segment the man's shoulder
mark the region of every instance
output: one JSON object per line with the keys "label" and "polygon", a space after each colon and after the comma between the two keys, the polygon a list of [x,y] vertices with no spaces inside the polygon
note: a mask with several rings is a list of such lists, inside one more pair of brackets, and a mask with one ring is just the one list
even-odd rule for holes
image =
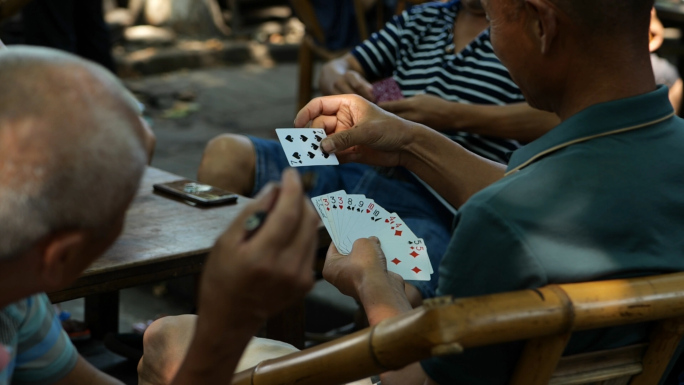
{"label": "man's shoulder", "polygon": [[39,293],[19,300],[6,306],[0,310],[0,343],[9,344],[23,327],[30,326],[32,320],[40,321],[47,317],[51,317],[52,314],[49,308],[50,304],[45,293]]}

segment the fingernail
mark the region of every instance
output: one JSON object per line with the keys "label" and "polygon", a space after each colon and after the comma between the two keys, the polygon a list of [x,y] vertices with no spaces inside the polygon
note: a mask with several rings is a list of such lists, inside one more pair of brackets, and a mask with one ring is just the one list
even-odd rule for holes
{"label": "fingernail", "polygon": [[331,139],[327,138],[326,138],[321,143],[323,151],[330,154],[335,153],[336,149],[334,143]]}
{"label": "fingernail", "polygon": [[372,236],[368,238],[370,239],[370,240],[377,243],[380,243],[380,241],[378,237]]}

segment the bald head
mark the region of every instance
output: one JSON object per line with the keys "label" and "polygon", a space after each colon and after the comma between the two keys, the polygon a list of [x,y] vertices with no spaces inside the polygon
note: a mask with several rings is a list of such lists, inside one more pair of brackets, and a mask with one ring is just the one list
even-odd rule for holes
{"label": "bald head", "polygon": [[143,133],[136,111],[135,101],[114,77],[101,67],[68,54],[41,48],[14,47],[0,52],[0,168],[0,259],[18,255],[32,246],[43,237],[55,232],[80,229],[97,230],[105,227],[124,211],[136,189],[146,161],[143,143]]}

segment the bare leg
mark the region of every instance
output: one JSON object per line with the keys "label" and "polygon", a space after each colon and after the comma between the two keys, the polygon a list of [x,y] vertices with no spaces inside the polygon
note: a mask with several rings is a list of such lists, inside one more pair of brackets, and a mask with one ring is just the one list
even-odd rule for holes
{"label": "bare leg", "polygon": [[243,195],[251,194],[254,185],[256,161],[256,157],[253,144],[247,137],[233,134],[225,134],[212,139],[206,146],[201,164],[198,171],[198,181],[225,189]]}

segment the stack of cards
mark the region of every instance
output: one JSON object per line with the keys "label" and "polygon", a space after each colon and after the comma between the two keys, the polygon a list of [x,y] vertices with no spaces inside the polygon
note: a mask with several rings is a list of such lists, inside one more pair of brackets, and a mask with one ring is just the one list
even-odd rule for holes
{"label": "stack of cards", "polygon": [[379,81],[372,84],[373,89],[373,93],[377,103],[400,100],[404,98],[403,94],[397,82],[391,77],[384,79]]}
{"label": "stack of cards", "polygon": [[278,128],[276,132],[280,141],[288,161],[291,167],[313,166],[324,165],[339,165],[339,162],[334,154],[328,154],[323,152],[320,145],[321,141],[328,136],[323,129],[307,129],[285,128]]}
{"label": "stack of cards", "polygon": [[357,239],[374,236],[380,239],[382,249],[386,257],[388,270],[400,275],[406,280],[428,281],[433,271],[425,243],[414,234],[410,230],[396,213],[390,213],[363,195],[348,194],[343,190],[312,198],[313,203],[333,241],[339,252],[346,255],[350,253],[353,245]]}

